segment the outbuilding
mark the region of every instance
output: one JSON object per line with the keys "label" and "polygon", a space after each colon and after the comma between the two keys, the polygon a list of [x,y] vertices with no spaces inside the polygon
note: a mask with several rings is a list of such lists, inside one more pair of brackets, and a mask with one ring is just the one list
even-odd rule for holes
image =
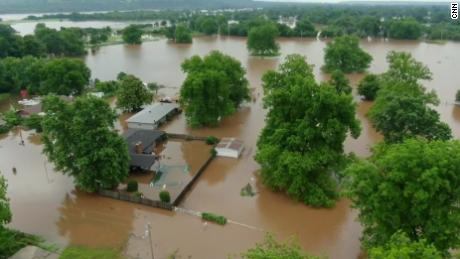
{"label": "outbuilding", "polygon": [[134,115],[126,121],[128,125],[128,128],[133,129],[137,129],[154,130],[158,128],[161,124],[165,122],[171,117],[176,114],[180,112],[180,108],[178,104],[174,103],[166,103],[161,102],[151,105],[147,106],[141,111]]}
{"label": "outbuilding", "polygon": [[235,158],[239,158],[244,148],[243,142],[234,138],[222,138],[215,148],[216,151],[218,156],[225,157]]}

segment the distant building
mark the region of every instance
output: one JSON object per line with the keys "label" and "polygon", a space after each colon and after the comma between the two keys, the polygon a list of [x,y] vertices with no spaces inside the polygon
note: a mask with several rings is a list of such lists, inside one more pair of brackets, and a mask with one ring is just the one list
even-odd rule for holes
{"label": "distant building", "polygon": [[[23,117],[28,117],[35,114],[42,116],[45,114],[42,110],[42,102],[41,98],[37,97],[39,98],[28,99],[24,99],[17,102],[21,105],[22,105],[22,109],[20,109],[19,114]],[[73,96],[67,96],[61,95],[63,96],[59,96],[60,99],[66,102],[71,102],[75,99],[74,98]]]}
{"label": "distant building", "polygon": [[289,27],[289,28],[294,29],[296,27],[297,19],[296,17],[287,17],[279,16],[278,22],[279,24],[283,24]]}
{"label": "distant building", "polygon": [[156,156],[154,152],[154,149],[157,143],[165,138],[165,133],[161,131],[148,130],[136,129],[129,129],[123,136],[128,146],[129,152],[131,158],[130,167],[135,170],[139,169],[147,171],[150,170],[155,163],[156,159]]}
{"label": "distant building", "polygon": [[243,142],[234,138],[223,138],[218,144],[215,148],[216,151],[218,156],[234,158],[238,158],[241,154],[244,148]]}
{"label": "distant building", "polygon": [[141,111],[134,115],[126,121],[128,125],[128,128],[133,129],[140,129],[153,130],[158,128],[161,124],[165,122],[171,117],[176,114],[180,112],[180,108],[178,104],[174,103],[166,103],[160,102],[146,107]]}

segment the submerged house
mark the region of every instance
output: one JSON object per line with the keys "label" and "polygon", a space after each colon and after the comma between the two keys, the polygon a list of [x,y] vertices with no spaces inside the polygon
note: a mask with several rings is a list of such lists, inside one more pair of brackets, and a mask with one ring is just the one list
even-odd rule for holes
{"label": "submerged house", "polygon": [[130,166],[132,170],[142,170],[149,171],[155,163],[157,157],[154,151],[156,145],[159,141],[163,140],[166,136],[165,132],[159,131],[136,129],[128,129],[128,131],[123,134],[124,139],[128,145],[129,152],[131,159]]}
{"label": "submerged house", "polygon": [[223,138],[217,145],[215,148],[216,151],[218,156],[234,158],[239,158],[244,148],[243,142],[234,138]]}
{"label": "submerged house", "polygon": [[132,129],[136,129],[153,130],[158,128],[161,124],[165,122],[171,117],[180,112],[180,108],[178,104],[174,103],[167,103],[161,102],[145,107],[144,109],[127,120],[128,128]]}

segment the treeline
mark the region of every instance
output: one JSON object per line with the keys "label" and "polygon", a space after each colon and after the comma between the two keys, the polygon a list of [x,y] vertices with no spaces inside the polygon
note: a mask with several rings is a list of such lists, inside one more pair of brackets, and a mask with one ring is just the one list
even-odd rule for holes
{"label": "treeline", "polygon": [[15,57],[32,56],[36,57],[53,56],[81,56],[86,54],[85,44],[95,45],[107,41],[112,34],[112,30],[108,27],[100,29],[88,28],[61,28],[61,30],[57,30],[46,27],[44,24],[37,24],[33,35],[19,36],[11,26],[0,24],[0,58],[11,56]]}
{"label": "treeline", "polygon": [[[186,25],[190,30],[207,34],[217,34],[239,36],[247,36],[250,29],[264,19],[276,23],[279,31],[279,36],[288,37],[313,37],[319,29],[323,37],[335,37],[345,35],[355,35],[361,37],[385,37],[397,39],[418,39],[423,38],[432,39],[459,40],[460,30],[460,23],[451,20],[448,14],[449,10],[447,5],[423,5],[415,7],[407,5],[389,6],[351,5],[307,5],[303,4],[272,8],[231,11],[223,11],[217,10],[205,12],[191,11],[140,11],[97,13],[87,14],[77,13],[49,15],[42,17],[48,19],[53,18],[68,19],[76,21],[91,20],[168,20],[172,25],[179,24]],[[35,16],[28,19],[40,19]],[[291,26],[288,25],[290,19]]]}

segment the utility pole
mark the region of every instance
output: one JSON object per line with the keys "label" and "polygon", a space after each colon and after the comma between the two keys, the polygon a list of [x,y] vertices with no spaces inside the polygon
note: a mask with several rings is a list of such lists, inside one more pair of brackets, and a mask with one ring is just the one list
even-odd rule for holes
{"label": "utility pole", "polygon": [[146,229],[149,239],[151,254],[152,259],[156,259],[154,257],[153,246],[151,234],[151,226],[149,221],[146,226]]}

